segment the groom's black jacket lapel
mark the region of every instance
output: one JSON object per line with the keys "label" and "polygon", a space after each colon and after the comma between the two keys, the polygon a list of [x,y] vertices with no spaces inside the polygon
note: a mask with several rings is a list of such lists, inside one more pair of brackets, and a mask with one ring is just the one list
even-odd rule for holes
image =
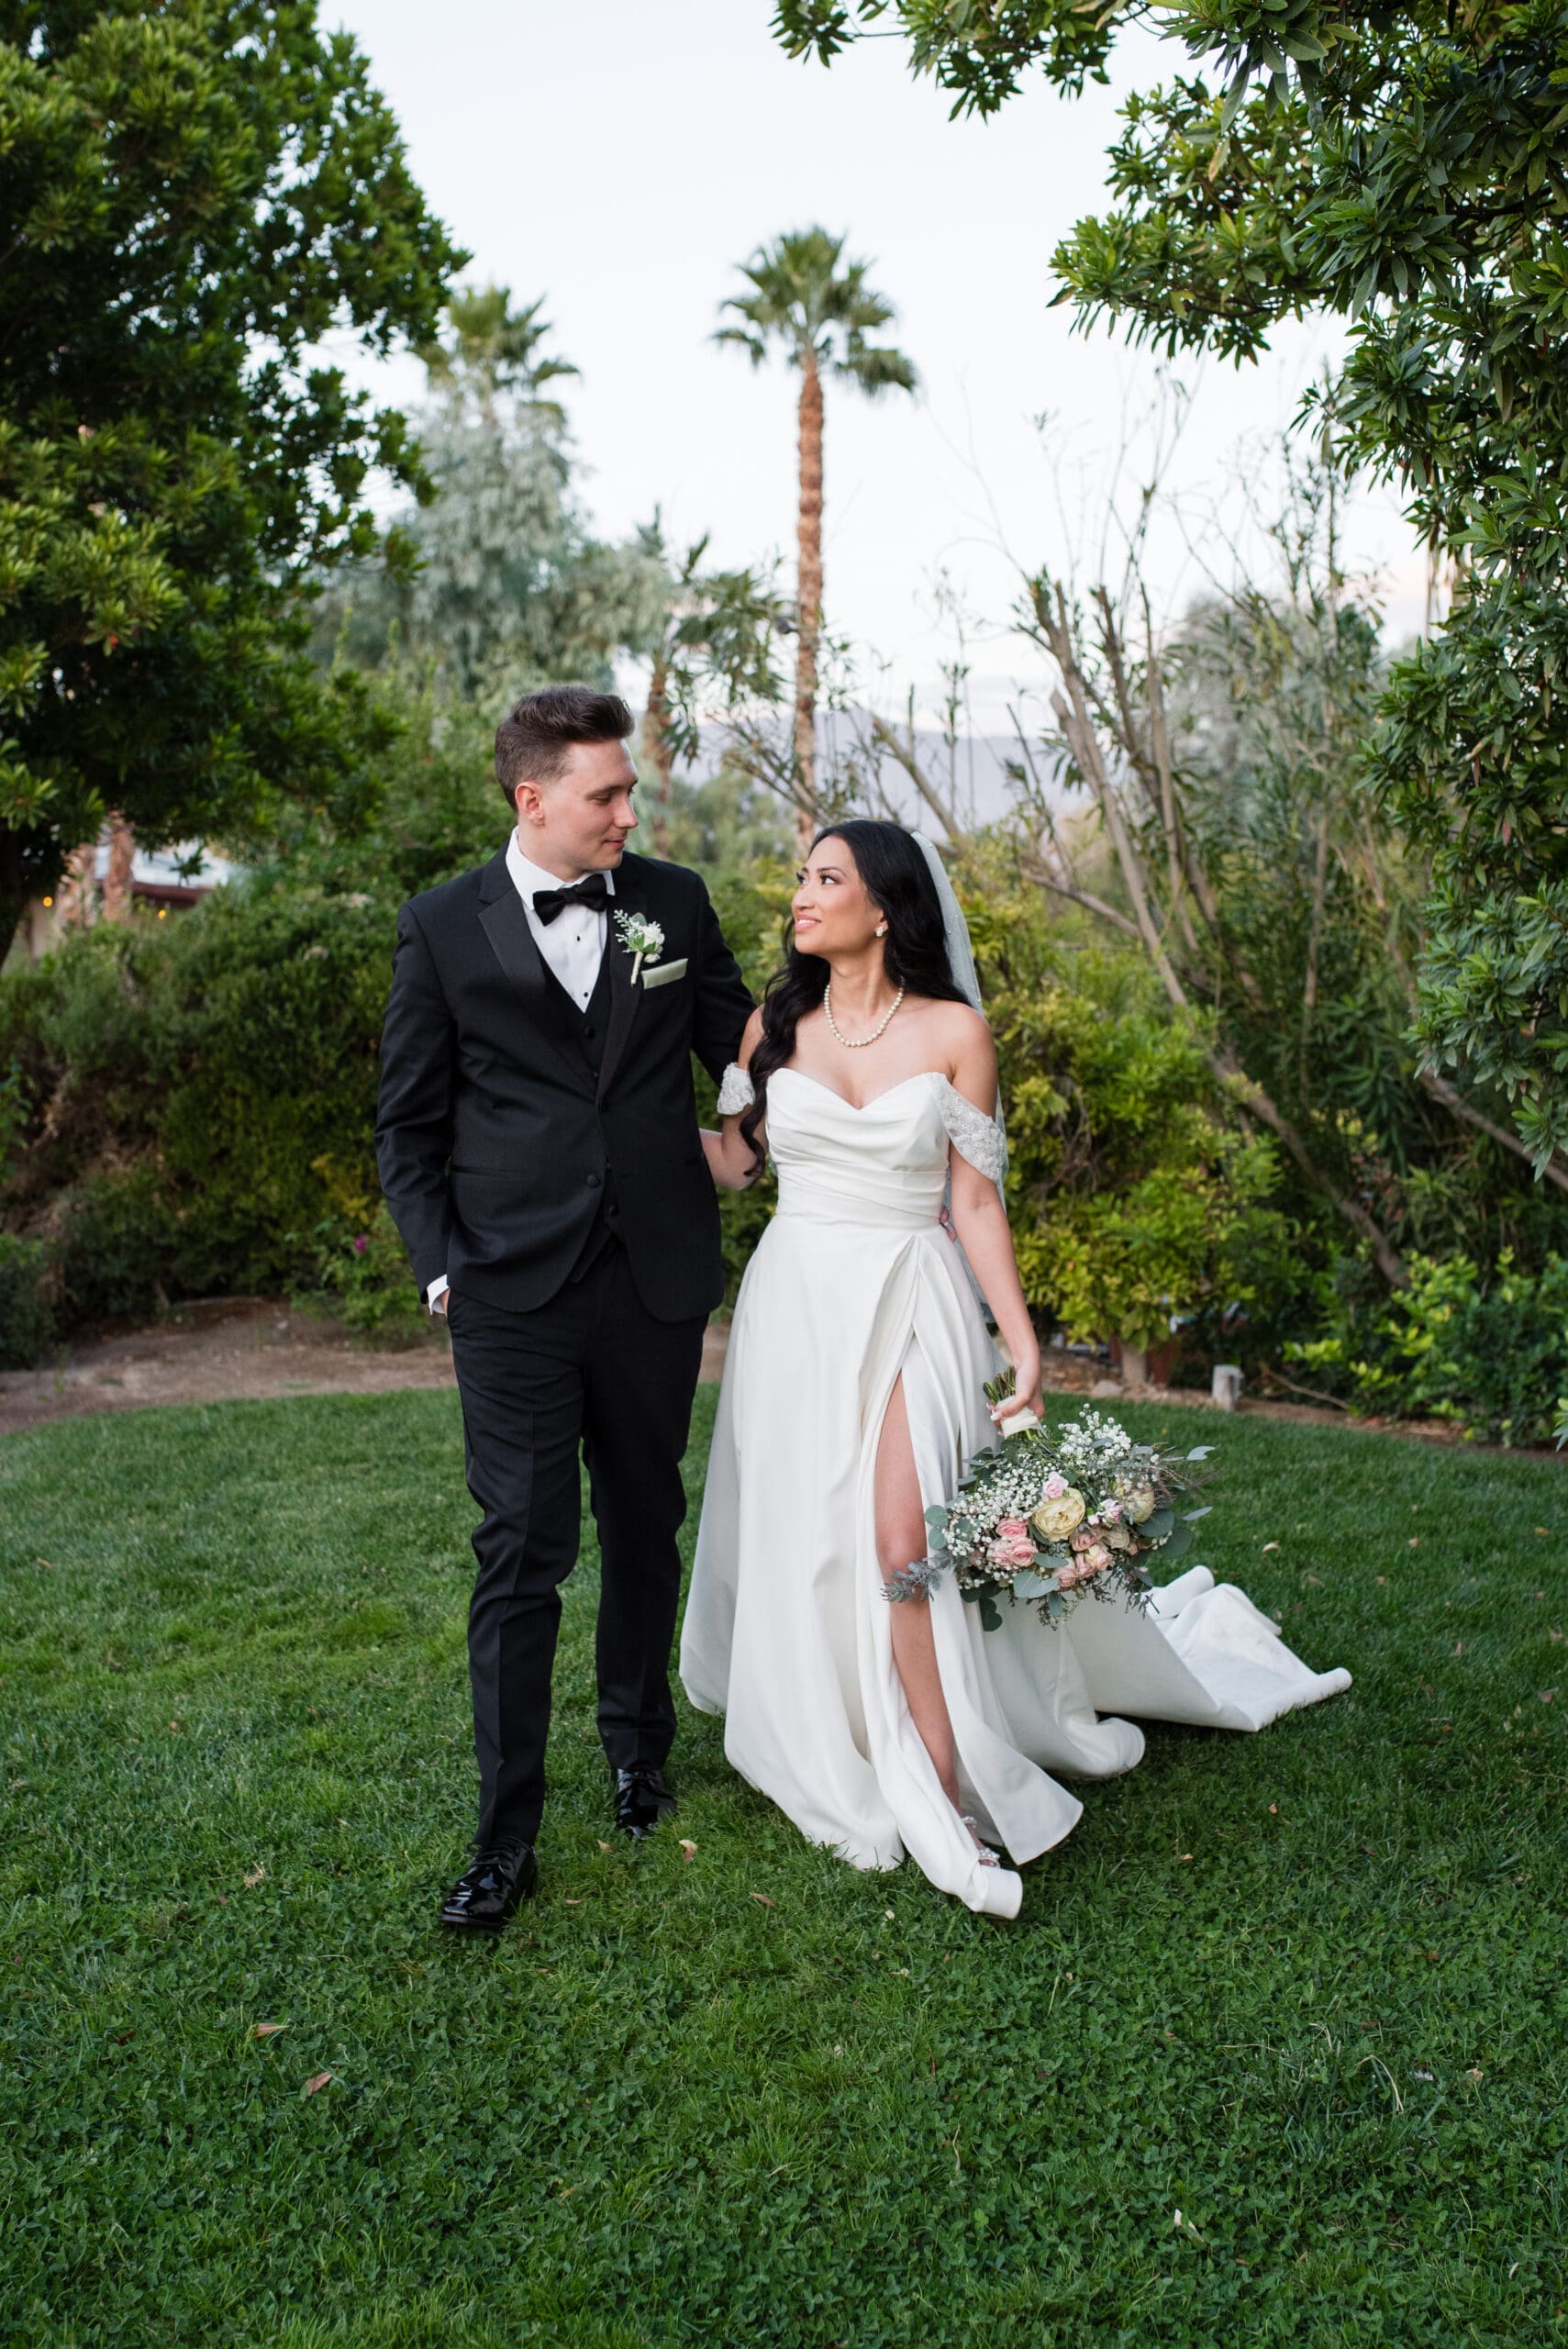
{"label": "groom's black jacket lapel", "polygon": [[504,851],[482,870],[480,881],[481,925],[499,964],[517,989],[525,1019],[560,1046],[563,1063],[581,1077],[583,1071],[582,1053],[574,1049],[569,1025],[571,1007],[562,989],[550,983],[521,896],[512,878]]}
{"label": "groom's black jacket lapel", "polygon": [[637,916],[647,912],[645,887],[640,886],[641,872],[624,866],[618,874],[606,936],[611,994],[608,1029],[595,1097],[602,1102],[610,1085],[632,1032],[642,997],[641,985],[633,983],[634,958],[625,944],[617,915]]}
{"label": "groom's black jacket lapel", "polygon": [[[566,1281],[596,1219],[613,1197],[617,1228],[639,1292],[654,1318],[670,1321],[706,1314],[722,1297],[723,1271],[717,1203],[700,1146],[692,1077],[693,1054],[716,1080],[737,1053],[751,1002],[697,874],[629,854],[617,871],[601,983],[584,1015],[547,971],[503,854],[402,907],[383,1046],[377,1148],[383,1187],[423,1286],[445,1272],[454,1290],[521,1313],[545,1304]],[[615,914],[645,915],[664,932],[657,966],[686,965],[655,991],[637,985]]]}

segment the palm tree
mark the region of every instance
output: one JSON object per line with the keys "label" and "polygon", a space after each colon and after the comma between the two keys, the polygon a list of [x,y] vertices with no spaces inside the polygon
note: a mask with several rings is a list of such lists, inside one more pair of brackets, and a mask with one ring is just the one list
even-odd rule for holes
{"label": "palm tree", "polygon": [[651,523],[638,526],[638,550],[666,584],[662,624],[651,642],[650,681],[641,731],[641,751],[658,777],[651,835],[655,855],[666,856],[675,764],[694,762],[700,749],[699,703],[709,702],[732,714],[740,705],[777,704],[783,690],[774,663],[775,647],[794,618],[764,569],[705,570],[707,533],[678,556],[666,542],[661,511],[656,507]]}
{"label": "palm tree", "polygon": [[751,290],[729,298],[720,306],[739,322],[721,327],[715,340],[740,344],[759,367],[774,346],[801,374],[798,406],[797,652],[794,726],[794,774],[797,833],[808,841],[816,813],[816,709],[822,596],[822,555],[824,374],[844,377],[873,398],[891,387],[914,392],[917,378],[912,362],[895,349],[868,343],[867,337],[894,321],[894,307],[866,284],[868,263],[843,260],[844,241],[818,227],[783,236],[757,251],[741,271]]}
{"label": "palm tree", "polygon": [[449,299],[446,315],[451,329],[450,341],[434,340],[419,350],[433,391],[451,396],[472,395],[486,423],[494,423],[497,395],[510,395],[539,411],[543,420],[562,425],[565,417],[557,403],[539,399],[540,388],[553,380],[576,376],[580,371],[568,361],[541,355],[539,348],[553,328],[539,317],[543,296],[518,311],[512,310],[510,288],[493,284],[483,288],[459,289]]}

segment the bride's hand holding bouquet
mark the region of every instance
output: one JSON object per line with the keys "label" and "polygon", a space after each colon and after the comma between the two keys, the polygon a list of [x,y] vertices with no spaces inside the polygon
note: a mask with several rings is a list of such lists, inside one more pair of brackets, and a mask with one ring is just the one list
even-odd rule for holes
{"label": "bride's hand holding bouquet", "polygon": [[1039,1421],[1044,1415],[1043,1382],[1040,1351],[1031,1332],[1028,1341],[1009,1350],[1013,1371],[1012,1390],[989,1407],[992,1422],[998,1428],[1023,1413]]}
{"label": "bride's hand holding bouquet", "polygon": [[[984,1629],[1000,1629],[999,1599],[1031,1601],[1045,1622],[1058,1622],[1086,1593],[1101,1599],[1119,1594],[1136,1607],[1146,1606],[1153,1586],[1146,1561],[1156,1553],[1171,1564],[1185,1553],[1207,1507],[1178,1512],[1177,1503],[1205,1480],[1209,1446],[1195,1446],[1184,1455],[1161,1443],[1138,1443],[1118,1422],[1089,1409],[1052,1431],[1042,1424],[1042,1396],[1009,1373],[986,1385],[985,1397],[1005,1441],[972,1457],[952,1502],[926,1511],[931,1546],[926,1567],[939,1575],[951,1564],[962,1596],[978,1604]],[[1020,1346],[1019,1372],[1040,1374],[1038,1351],[1028,1362]]]}

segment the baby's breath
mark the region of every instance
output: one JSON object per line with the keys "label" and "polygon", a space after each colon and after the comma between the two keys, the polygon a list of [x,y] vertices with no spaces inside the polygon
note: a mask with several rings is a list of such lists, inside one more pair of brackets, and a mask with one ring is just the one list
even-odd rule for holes
{"label": "baby's breath", "polygon": [[1106,1415],[1086,1409],[1056,1431],[1034,1425],[973,1457],[951,1505],[929,1513],[933,1557],[951,1561],[960,1590],[980,1603],[987,1629],[999,1624],[995,1598],[1027,1598],[1048,1620],[1059,1620],[1087,1591],[1108,1598],[1118,1588],[1133,1604],[1145,1605],[1152,1585],[1141,1561],[1154,1553],[1181,1556],[1191,1542],[1191,1519],[1177,1520],[1174,1501],[1201,1479],[1206,1446],[1184,1457],[1159,1446],[1137,1443],[1123,1427]]}

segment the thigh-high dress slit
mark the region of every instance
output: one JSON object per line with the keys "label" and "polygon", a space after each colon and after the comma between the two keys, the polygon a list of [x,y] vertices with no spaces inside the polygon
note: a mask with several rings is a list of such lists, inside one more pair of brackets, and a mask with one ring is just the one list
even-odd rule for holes
{"label": "thigh-high dress slit", "polygon": [[[939,1220],[951,1142],[972,1155],[980,1115],[934,1072],[906,1080],[859,1109],[802,1073],[784,1069],[770,1079],[767,1135],[780,1182],[779,1209],[748,1266],[733,1318],[681,1652],[681,1679],[697,1709],[724,1715],[728,1759],[806,1834],[863,1869],[893,1866],[907,1854],[935,1886],[991,1914],[1016,1915],[1022,1887],[1015,1870],[984,1865],[944,1792],[903,1697],[877,1553],[873,1475],[883,1420],[901,1375],[923,1508],[951,1500],[966,1459],[995,1438],[983,1389],[999,1364],[962,1259]],[[1245,1598],[1198,1570],[1162,1595],[1157,1614],[1087,1604],[1054,1631],[1022,1606],[1004,1609],[1003,1630],[987,1633],[947,1575],[930,1598],[935,1652],[952,1731],[962,1802],[985,1837],[1022,1865],[1060,1842],[1081,1817],[1081,1802],[1050,1773],[1093,1779],[1132,1768],[1144,1751],[1142,1731],[1110,1709],[1248,1729],[1348,1684],[1348,1674],[1310,1674]]]}

